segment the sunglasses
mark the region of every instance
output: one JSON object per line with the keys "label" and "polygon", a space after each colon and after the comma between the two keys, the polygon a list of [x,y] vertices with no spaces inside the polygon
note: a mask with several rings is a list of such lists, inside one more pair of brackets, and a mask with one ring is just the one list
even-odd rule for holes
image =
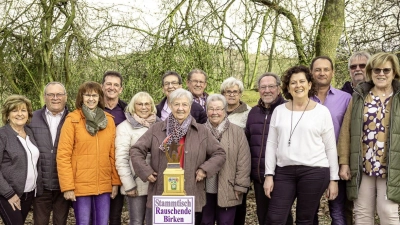
{"label": "sunglasses", "polygon": [[393,68],[384,68],[382,69],[378,68],[374,68],[372,69],[373,73],[378,74],[380,74],[382,72],[386,75],[390,73],[392,69]]}
{"label": "sunglasses", "polygon": [[350,69],[354,70],[357,69],[358,66],[360,69],[364,69],[366,66],[366,64],[352,64],[354,65],[350,65]]}

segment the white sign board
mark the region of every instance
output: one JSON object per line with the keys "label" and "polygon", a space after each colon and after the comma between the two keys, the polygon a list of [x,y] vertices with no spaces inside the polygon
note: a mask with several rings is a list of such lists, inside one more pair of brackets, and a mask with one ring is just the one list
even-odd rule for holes
{"label": "white sign board", "polygon": [[195,225],[195,196],[153,196],[153,204],[152,208],[153,224],[157,225],[162,224],[188,224]]}

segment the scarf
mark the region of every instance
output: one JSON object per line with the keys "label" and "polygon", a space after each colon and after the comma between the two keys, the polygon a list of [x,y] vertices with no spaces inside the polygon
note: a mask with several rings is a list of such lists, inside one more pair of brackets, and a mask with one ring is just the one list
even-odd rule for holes
{"label": "scarf", "polygon": [[148,127],[149,129],[150,125],[152,125],[155,121],[156,123],[156,116],[155,114],[151,114],[148,118],[143,118],[139,117],[136,113],[134,113],[133,118],[140,124],[145,127]]}
{"label": "scarf", "polygon": [[106,128],[108,122],[104,111],[98,107],[95,108],[97,109],[91,110],[84,104],[82,106],[82,111],[86,119],[86,129],[89,133],[92,136],[96,135],[99,130],[102,130]]}
{"label": "scarf", "polygon": [[207,121],[205,125],[210,131],[215,138],[219,141],[221,140],[222,136],[222,135],[229,127],[230,123],[227,117],[225,117],[223,121],[216,127],[213,127],[213,126],[210,122],[208,118]]}
{"label": "scarf", "polygon": [[[160,146],[159,149],[165,152],[166,150],[169,151],[169,147],[168,146],[173,142],[176,144],[178,144],[181,138],[186,135],[187,132],[191,123],[193,117],[189,114],[189,116],[183,121],[181,125],[179,123],[173,115],[172,113],[168,116],[167,121],[167,136]],[[164,145],[166,145],[167,149],[165,149]]]}

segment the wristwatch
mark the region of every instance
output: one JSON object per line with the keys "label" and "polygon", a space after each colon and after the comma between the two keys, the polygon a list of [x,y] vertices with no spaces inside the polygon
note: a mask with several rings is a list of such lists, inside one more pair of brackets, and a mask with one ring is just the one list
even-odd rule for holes
{"label": "wristwatch", "polygon": [[275,176],[272,174],[265,174],[264,177],[271,176]]}

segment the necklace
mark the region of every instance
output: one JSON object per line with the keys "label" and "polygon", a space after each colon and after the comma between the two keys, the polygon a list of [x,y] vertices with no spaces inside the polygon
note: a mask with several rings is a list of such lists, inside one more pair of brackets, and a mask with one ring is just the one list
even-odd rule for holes
{"label": "necklace", "polygon": [[288,142],[288,146],[290,146],[291,142],[291,138],[296,128],[303,116],[309,104],[310,100],[310,97],[305,108],[301,115],[301,116],[295,125],[292,131],[293,117],[293,113],[294,109],[293,104],[293,99],[292,102],[292,106],[291,119],[291,123],[290,136]]}

